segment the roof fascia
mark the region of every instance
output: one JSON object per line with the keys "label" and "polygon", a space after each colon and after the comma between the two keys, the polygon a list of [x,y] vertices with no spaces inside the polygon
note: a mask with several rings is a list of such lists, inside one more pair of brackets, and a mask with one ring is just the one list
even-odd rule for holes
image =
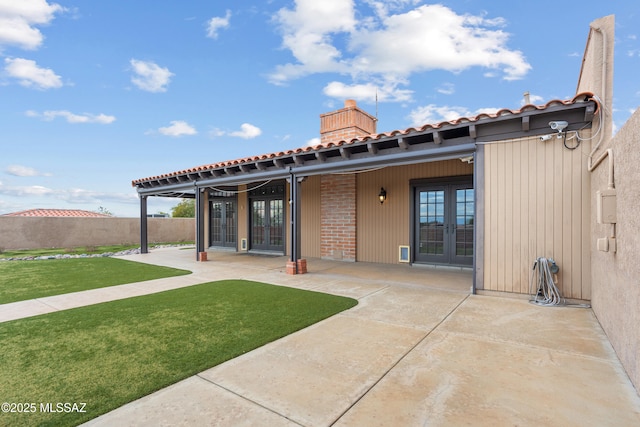
{"label": "roof fascia", "polygon": [[590,127],[597,104],[592,101],[569,104],[560,103],[547,105],[543,111],[536,108],[524,109],[516,114],[502,112],[497,116],[485,116],[473,121],[465,120],[458,123],[447,123],[437,127],[428,126],[420,130],[413,129],[361,140],[345,141],[315,150],[296,150],[276,158],[257,158],[247,161],[238,161],[214,169],[186,172],[173,176],[165,176],[136,183],[138,194],[145,195],[178,194],[195,192],[194,188],[216,185],[236,185],[255,181],[287,178],[292,171],[301,176],[348,171],[366,168],[441,160],[475,152],[475,143],[535,136],[552,133],[548,122],[556,120],[565,120],[569,122],[568,131]]}

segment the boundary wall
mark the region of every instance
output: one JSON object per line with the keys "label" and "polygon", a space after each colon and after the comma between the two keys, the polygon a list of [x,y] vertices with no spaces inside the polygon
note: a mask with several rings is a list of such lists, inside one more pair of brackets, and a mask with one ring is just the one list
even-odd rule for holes
{"label": "boundary wall", "polygon": [[[140,244],[140,218],[120,218],[116,217],[106,218],[40,217],[0,217],[0,250],[55,248],[62,248],[69,249],[77,247],[128,244]],[[195,218],[148,218],[148,229],[149,243],[195,241]]]}

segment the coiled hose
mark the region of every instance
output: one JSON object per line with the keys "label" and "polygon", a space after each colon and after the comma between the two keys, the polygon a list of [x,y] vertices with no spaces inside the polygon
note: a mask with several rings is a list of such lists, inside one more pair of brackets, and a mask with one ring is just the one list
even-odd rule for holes
{"label": "coiled hose", "polygon": [[[549,306],[565,304],[565,300],[561,295],[559,290],[553,278],[553,273],[557,273],[558,268],[553,259],[549,258],[539,257],[534,261],[530,282],[529,292],[532,298],[530,302],[538,305]],[[533,292],[534,275],[536,278],[536,290]]]}

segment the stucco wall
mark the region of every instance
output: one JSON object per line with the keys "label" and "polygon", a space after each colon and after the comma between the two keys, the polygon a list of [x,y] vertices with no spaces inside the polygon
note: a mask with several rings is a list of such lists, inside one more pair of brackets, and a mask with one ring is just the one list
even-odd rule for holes
{"label": "stucco wall", "polygon": [[[15,249],[66,248],[119,244],[140,244],[140,220],[136,218],[98,218],[16,217],[0,217],[0,249],[6,250]],[[195,241],[195,224],[193,218],[148,218],[148,235],[150,243],[161,242]]]}
{"label": "stucco wall", "polygon": [[[612,225],[604,224],[597,224],[595,214],[593,216],[591,250],[592,272],[592,306],[595,313],[637,390],[640,390],[640,296],[640,196],[640,174],[638,170],[640,163],[640,109],[636,112],[616,135],[610,144],[599,150],[597,155],[607,148],[613,148],[614,156],[617,221],[615,228],[617,252],[603,252],[596,250],[597,239],[610,236],[612,232]],[[592,205],[594,210],[596,205],[595,191],[607,189],[608,171],[607,159],[592,173]]]}
{"label": "stucco wall", "polygon": [[[614,182],[617,194],[616,203],[617,225],[597,224],[596,197],[597,191],[607,189],[609,177],[608,167],[610,159],[606,157],[590,175],[591,187],[590,202],[592,211],[590,248],[592,292],[591,302],[593,310],[636,389],[640,390],[640,322],[640,264],[638,260],[640,256],[640,220],[638,214],[640,210],[640,173],[637,168],[640,163],[640,111],[636,110],[634,114],[612,139],[611,137],[612,121],[611,116],[613,95],[614,17],[608,16],[592,22],[578,85],[578,91],[592,91],[604,102],[602,132],[593,141],[594,148],[601,139],[599,147],[593,154],[593,160],[597,159],[609,148],[613,150]],[[597,249],[597,239],[612,236],[615,232],[617,251],[602,252]],[[599,127],[596,120],[594,128]]]}

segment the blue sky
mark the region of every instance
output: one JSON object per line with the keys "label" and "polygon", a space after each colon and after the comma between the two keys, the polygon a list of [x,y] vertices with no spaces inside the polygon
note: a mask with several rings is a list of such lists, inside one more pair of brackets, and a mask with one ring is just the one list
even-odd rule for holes
{"label": "blue sky", "polygon": [[[96,210],[101,206],[118,216],[138,216],[139,204],[132,180],[230,159],[300,147],[319,137],[319,114],[343,107],[345,99],[356,99],[360,107],[379,117],[379,133],[504,108],[519,109],[524,91],[530,92],[532,103],[541,105],[552,99],[573,97],[591,21],[610,14],[616,14],[614,90],[614,122],[618,129],[640,104],[640,32],[637,25],[640,9],[636,1],[457,1],[430,2],[411,0],[186,1],[0,0],[0,214],[39,207]],[[148,212],[169,211],[177,199],[151,198]]]}

